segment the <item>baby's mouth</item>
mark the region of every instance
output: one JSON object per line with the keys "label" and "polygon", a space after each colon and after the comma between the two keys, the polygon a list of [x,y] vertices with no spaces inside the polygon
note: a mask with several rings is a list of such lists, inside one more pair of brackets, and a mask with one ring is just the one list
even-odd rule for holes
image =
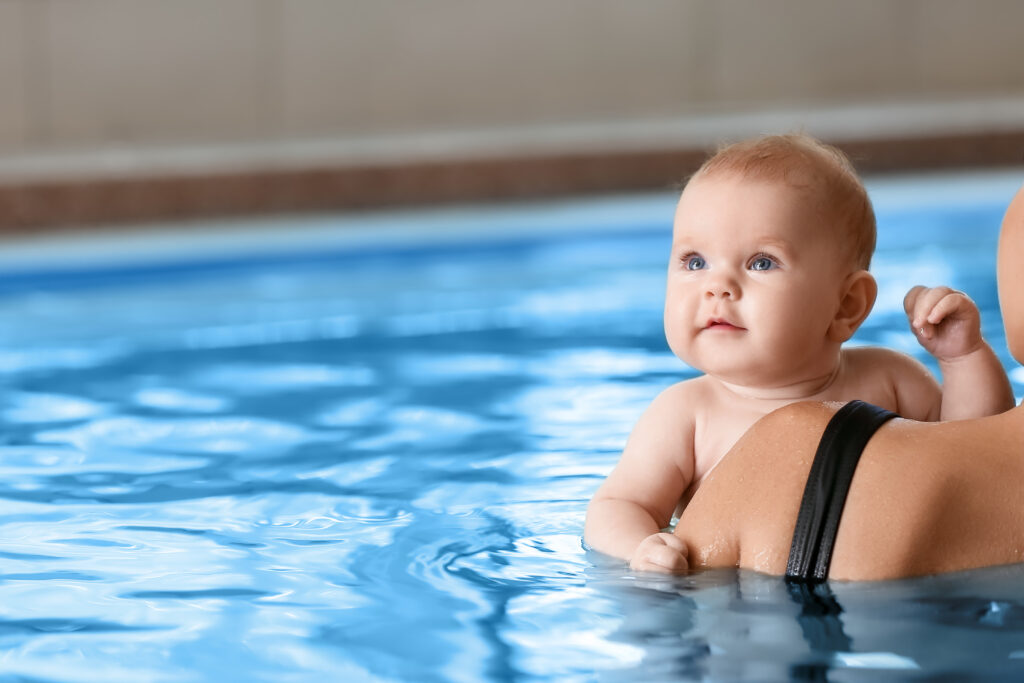
{"label": "baby's mouth", "polygon": [[706,330],[737,331],[742,331],[746,329],[736,325],[724,319],[715,318],[708,321],[704,329]]}

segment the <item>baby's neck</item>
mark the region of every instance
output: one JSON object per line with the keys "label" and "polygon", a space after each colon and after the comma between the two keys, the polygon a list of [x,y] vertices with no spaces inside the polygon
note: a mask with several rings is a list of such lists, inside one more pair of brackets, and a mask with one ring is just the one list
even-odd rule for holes
{"label": "baby's neck", "polygon": [[824,372],[818,373],[776,386],[755,386],[732,383],[717,379],[721,386],[728,391],[742,398],[751,400],[789,402],[815,399],[828,390],[836,381],[840,374],[842,365],[841,356],[837,356],[836,361],[831,368]]}

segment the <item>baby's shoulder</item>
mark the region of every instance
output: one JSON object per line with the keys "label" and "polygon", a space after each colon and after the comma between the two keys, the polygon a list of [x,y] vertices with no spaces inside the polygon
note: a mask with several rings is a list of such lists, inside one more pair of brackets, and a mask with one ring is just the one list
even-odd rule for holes
{"label": "baby's shoulder", "polygon": [[895,350],[876,347],[856,347],[844,352],[845,356],[850,397],[860,398],[895,411],[905,417],[917,420],[936,420],[941,402],[941,386],[925,365],[907,354]]}
{"label": "baby's shoulder", "polygon": [[662,390],[651,403],[645,413],[645,417],[652,419],[667,419],[679,424],[691,424],[696,418],[697,413],[709,404],[711,395],[710,389],[706,376],[700,376],[675,383]]}
{"label": "baby's shoulder", "polygon": [[651,453],[666,453],[673,459],[688,454],[692,455],[693,436],[697,418],[696,414],[700,407],[700,383],[693,384],[694,380],[688,380],[671,385],[664,389],[654,398],[641,415],[634,427],[627,445],[627,451],[641,451]]}
{"label": "baby's shoulder", "polygon": [[902,377],[908,374],[915,376],[928,373],[927,369],[922,363],[906,353],[878,346],[864,346],[843,348],[843,355],[846,366],[858,374],[871,374],[875,375],[884,374],[897,377]]}
{"label": "baby's shoulder", "polygon": [[688,404],[707,400],[713,392],[710,378],[705,375],[678,382],[664,389],[654,401],[675,405],[682,403]]}

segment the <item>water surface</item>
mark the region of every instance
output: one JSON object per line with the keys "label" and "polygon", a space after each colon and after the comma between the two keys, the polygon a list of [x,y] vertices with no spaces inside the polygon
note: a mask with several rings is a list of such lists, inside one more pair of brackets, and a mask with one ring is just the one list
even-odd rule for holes
{"label": "water surface", "polygon": [[[581,548],[585,504],[615,461],[635,418],[664,386],[694,374],[668,352],[661,333],[661,310],[673,196],[659,195],[282,221],[289,237],[256,228],[184,251],[185,231],[167,243],[96,238],[77,251],[9,245],[0,282],[0,520],[0,669],[7,680],[55,681],[326,680],[412,681],[451,680],[861,679],[990,676],[995,680],[1024,673],[1024,590],[1019,566],[898,582],[833,585],[831,594],[797,598],[775,577],[723,570],[674,579],[638,575]],[[900,301],[911,284],[948,284],[966,290],[982,307],[986,334],[1010,368],[998,316],[993,264],[998,222],[1019,177],[985,174],[974,176],[883,180],[871,184],[880,220],[878,305],[855,341],[898,347],[928,362],[907,329]],[[1024,394],[1024,375],[1014,370],[1014,391]]]}

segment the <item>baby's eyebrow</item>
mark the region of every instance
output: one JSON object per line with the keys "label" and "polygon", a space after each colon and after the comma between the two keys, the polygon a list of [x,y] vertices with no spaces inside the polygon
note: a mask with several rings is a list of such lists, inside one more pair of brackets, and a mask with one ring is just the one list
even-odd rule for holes
{"label": "baby's eyebrow", "polygon": [[687,248],[691,248],[694,246],[695,242],[694,238],[689,235],[674,235],[672,242],[672,247],[675,249],[686,247]]}
{"label": "baby's eyebrow", "polygon": [[[753,248],[790,253],[797,250],[797,246],[795,242],[773,235],[765,235],[753,238],[750,242],[743,241],[745,245],[753,245]],[[675,234],[672,243],[672,251],[701,251],[700,238],[691,234]]]}
{"label": "baby's eyebrow", "polygon": [[777,249],[781,251],[791,251],[795,249],[794,243],[790,241],[773,236],[761,238],[754,242],[764,248]]}

